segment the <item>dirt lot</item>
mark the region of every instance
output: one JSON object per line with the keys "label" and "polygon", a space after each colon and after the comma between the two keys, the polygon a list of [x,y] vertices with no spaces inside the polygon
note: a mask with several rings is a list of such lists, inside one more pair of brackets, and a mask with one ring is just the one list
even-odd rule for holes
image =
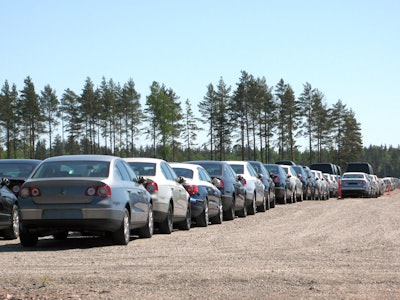
{"label": "dirt lot", "polygon": [[0,240],[0,260],[1,266],[0,289],[0,299],[189,299],[314,299],[400,299],[400,189],[376,199],[352,199],[320,201],[305,201],[301,203],[281,205],[265,213],[225,222],[221,225],[211,225],[206,228],[192,228],[189,232],[176,231],[169,235],[156,234],[150,239],[133,239],[128,246],[112,246],[104,239],[74,237],[62,242],[47,238],[40,239],[36,248],[25,249],[20,246],[18,240],[8,241]]}

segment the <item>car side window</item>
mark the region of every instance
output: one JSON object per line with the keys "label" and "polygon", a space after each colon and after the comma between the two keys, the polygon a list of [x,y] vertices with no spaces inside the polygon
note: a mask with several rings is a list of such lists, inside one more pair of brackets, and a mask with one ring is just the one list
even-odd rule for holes
{"label": "car side window", "polygon": [[122,179],[122,180],[127,181],[131,181],[131,179],[127,170],[124,166],[122,162],[121,161],[117,161],[115,167],[116,172],[119,173]]}
{"label": "car side window", "polygon": [[198,169],[199,173],[199,178],[204,181],[208,181],[211,182],[212,180],[208,173],[204,170],[200,168]]}
{"label": "car side window", "polygon": [[257,174],[254,169],[251,165],[246,165],[247,171],[248,169],[249,174],[255,177],[257,177]]}
{"label": "car side window", "polygon": [[167,179],[170,180],[175,180],[177,176],[174,176],[175,174],[172,169],[171,169],[167,163],[161,162],[161,168],[162,172]]}

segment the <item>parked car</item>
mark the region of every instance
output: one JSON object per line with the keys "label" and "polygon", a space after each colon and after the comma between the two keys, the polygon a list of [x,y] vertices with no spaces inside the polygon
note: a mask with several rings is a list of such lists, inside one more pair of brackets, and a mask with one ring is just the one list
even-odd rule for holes
{"label": "parked car", "polygon": [[293,194],[293,199],[292,203],[294,203],[298,201],[303,201],[303,190],[302,183],[292,165],[281,165],[282,167],[285,171],[288,177],[292,187],[294,195]]}
{"label": "parked car", "polygon": [[246,190],[246,200],[247,212],[249,215],[253,215],[258,211],[256,210],[262,211],[266,210],[267,201],[264,195],[265,187],[261,179],[262,175],[257,173],[249,162],[245,161],[225,161],[230,165],[237,175],[242,176]]}
{"label": "parked car", "polygon": [[22,246],[35,246],[39,237],[51,235],[56,239],[67,239],[69,231],[75,231],[87,234],[110,236],[114,244],[126,245],[130,242],[131,230],[136,230],[140,237],[150,238],[153,233],[153,216],[152,201],[150,195],[138,180],[136,175],[123,160],[115,156],[95,155],[66,155],[46,159],[42,161],[21,187],[18,198],[20,209],[20,239]]}
{"label": "parked car", "polygon": [[314,163],[309,166],[311,168],[309,169],[318,170],[322,172],[322,173],[326,173],[336,175],[340,175],[340,167],[332,163]]}
{"label": "parked car", "polygon": [[16,195],[7,187],[11,184],[8,178],[0,178],[0,236],[8,240],[15,239],[19,237],[19,212]]}
{"label": "parked car", "polygon": [[312,174],[314,175],[315,181],[315,200],[323,200],[327,199],[327,187],[325,181],[324,183],[322,172],[318,170],[315,170],[311,169]]}
{"label": "parked car", "polygon": [[224,220],[233,220],[236,214],[240,217],[247,217],[247,208],[245,204],[245,197],[246,191],[245,187],[243,183],[243,178],[235,173],[231,166],[226,162],[210,160],[202,160],[198,161],[189,161],[185,163],[199,164],[206,169],[206,170],[212,178],[217,178],[221,183],[220,189],[222,196],[224,215]]}
{"label": "parked car", "polygon": [[347,162],[346,165],[345,172],[363,172],[369,174],[374,174],[374,172],[372,166],[367,162]]}
{"label": "parked car", "polygon": [[302,184],[303,196],[303,198],[304,200],[311,199],[312,195],[312,183],[310,178],[303,166],[299,165],[294,165],[293,168],[297,174],[298,177]]}
{"label": "parked car", "polygon": [[[257,173],[262,175],[261,179],[264,184],[265,188],[264,194],[266,199],[267,199],[267,205],[266,209],[274,208],[275,206],[276,201],[275,190],[275,185],[272,179],[268,170],[267,170],[262,162],[254,161],[249,161]],[[259,209],[262,211],[263,207]]]}
{"label": "parked car", "polygon": [[371,190],[372,197],[376,197],[376,198],[380,196],[380,185],[378,179],[379,178],[375,175],[373,175],[369,174],[369,178],[371,183]]}
{"label": "parked car", "polygon": [[0,178],[8,178],[10,183],[8,187],[18,196],[19,189],[26,179],[32,172],[41,161],[36,159],[0,159]]}
{"label": "parked car", "polygon": [[314,175],[311,171],[311,169],[307,166],[303,166],[303,168],[308,178],[311,189],[311,196],[306,199],[311,200],[315,200],[316,194],[316,180]]}
{"label": "parked car", "polygon": [[143,185],[150,194],[153,201],[154,220],[161,234],[170,234],[173,230],[175,224],[180,230],[190,230],[191,226],[191,213],[190,196],[182,184],[184,180],[182,177],[178,177],[169,164],[165,160],[155,158],[137,157],[133,158],[123,158],[137,175],[143,177]]}
{"label": "parked car", "polygon": [[193,164],[181,163],[170,163],[170,165],[178,176],[182,176],[185,180],[182,184],[190,195],[191,213],[192,220],[195,220],[197,226],[207,227],[209,222],[216,224],[221,224],[223,219],[223,210],[221,193],[218,188],[221,184],[218,179],[211,179],[207,171],[202,166]]}
{"label": "parked car", "polygon": [[292,189],[291,190],[291,185],[289,180],[286,174],[284,169],[279,165],[275,164],[264,164],[264,165],[269,172],[272,179],[275,185],[275,190],[276,198],[279,202],[281,204],[287,204],[287,202],[291,203],[295,200],[293,199],[294,193]]}
{"label": "parked car", "polygon": [[275,162],[275,164],[282,165],[292,165],[292,166],[296,165],[296,163],[290,160],[279,160]]}
{"label": "parked car", "polygon": [[342,174],[341,185],[342,198],[349,197],[349,196],[354,197],[367,197],[367,198],[371,197],[371,193],[372,189],[370,180],[368,174],[363,172],[346,172]]}

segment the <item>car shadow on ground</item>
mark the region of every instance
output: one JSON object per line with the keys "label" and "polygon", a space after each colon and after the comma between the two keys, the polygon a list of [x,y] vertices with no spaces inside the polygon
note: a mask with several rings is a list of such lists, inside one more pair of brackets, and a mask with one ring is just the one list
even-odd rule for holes
{"label": "car shadow on ground", "polygon": [[[77,234],[71,233],[67,239],[59,240],[55,239],[50,236],[39,238],[38,242],[35,246],[31,247],[23,247],[18,241],[16,244],[16,240],[12,241],[8,244],[4,244],[5,240],[0,239],[0,253],[5,252],[13,252],[48,251],[61,251],[75,249],[85,249],[111,246],[115,246],[109,238],[100,236],[84,236]],[[131,242],[139,238],[136,236],[131,236]]]}

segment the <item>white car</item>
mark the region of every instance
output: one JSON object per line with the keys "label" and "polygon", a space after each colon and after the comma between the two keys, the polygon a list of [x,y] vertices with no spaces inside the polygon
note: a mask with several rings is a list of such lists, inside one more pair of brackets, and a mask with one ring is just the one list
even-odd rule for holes
{"label": "white car", "polygon": [[242,176],[244,180],[246,191],[246,201],[247,213],[250,215],[254,215],[256,212],[258,207],[264,207],[267,205],[266,200],[264,193],[265,187],[261,180],[261,175],[256,172],[253,167],[249,162],[243,161],[225,161],[230,165],[237,175]]}
{"label": "white car", "polygon": [[293,196],[293,202],[302,201],[303,201],[303,187],[302,183],[293,167],[290,165],[281,165],[281,166],[285,171],[288,177],[291,184],[294,195]]}
{"label": "white car", "polygon": [[159,229],[160,233],[169,234],[173,231],[174,222],[181,230],[189,230],[191,226],[191,221],[190,198],[188,193],[182,184],[183,178],[177,176],[175,172],[167,162],[161,159],[138,157],[133,158],[123,158],[139,177],[143,177],[143,184],[147,190],[151,195],[153,202],[154,220]]}
{"label": "white car", "polygon": [[221,191],[217,188],[221,185],[221,181],[216,178],[212,179],[207,171],[200,165],[185,163],[169,163],[170,165],[178,176],[181,176],[186,180],[182,183],[190,195],[191,212],[192,220],[195,220],[197,226],[205,227],[208,226],[209,221],[213,224],[221,224],[223,219],[223,211]]}
{"label": "white car", "polygon": [[329,199],[329,185],[325,178],[324,177],[322,172],[318,170],[311,170],[313,173],[315,177],[316,181],[318,181],[320,185],[321,185],[320,190],[319,200],[325,200]]}

